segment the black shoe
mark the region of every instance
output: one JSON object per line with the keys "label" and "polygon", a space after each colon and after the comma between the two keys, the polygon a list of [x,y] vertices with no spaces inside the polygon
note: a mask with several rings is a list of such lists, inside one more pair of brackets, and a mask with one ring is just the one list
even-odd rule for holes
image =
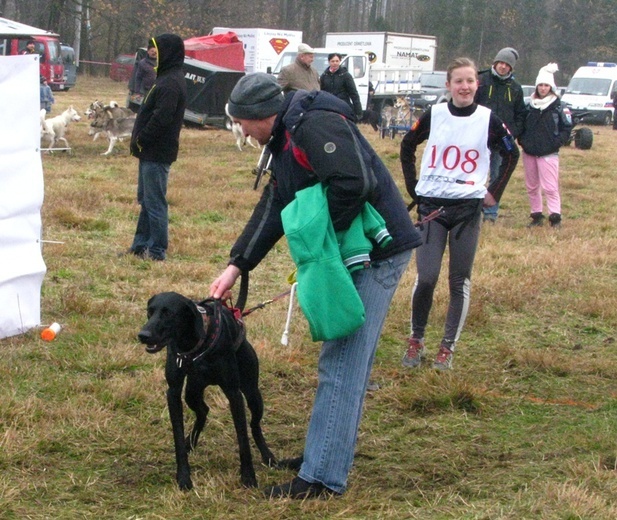
{"label": "black shoe", "polygon": [[144,252],[143,254],[139,255],[139,256],[145,260],[158,261],[165,261],[165,257],[152,255],[152,254],[148,252]]}
{"label": "black shoe", "polygon": [[543,222],[545,218],[545,216],[540,212],[530,213],[530,217],[532,220],[527,226],[528,228],[535,227],[539,227],[543,226]]}
{"label": "black shoe", "polygon": [[299,477],[295,477],[291,482],[281,485],[268,487],[264,488],[263,493],[266,498],[286,498],[303,500],[305,499],[320,498],[325,499],[331,497],[340,496],[340,493],[334,491],[319,483],[310,483]]}
{"label": "black shoe", "polygon": [[551,227],[558,228],[561,226],[561,214],[553,213],[549,215],[549,222]]}
{"label": "black shoe", "polygon": [[147,251],[145,249],[135,250],[131,248],[126,249],[128,250],[122,251],[117,253],[117,257],[120,258],[132,255],[140,257]]}

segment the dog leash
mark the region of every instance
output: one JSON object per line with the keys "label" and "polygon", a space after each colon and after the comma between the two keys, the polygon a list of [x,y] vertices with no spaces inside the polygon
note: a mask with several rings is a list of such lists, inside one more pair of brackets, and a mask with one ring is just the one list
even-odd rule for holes
{"label": "dog leash", "polygon": [[256,310],[264,308],[265,306],[275,302],[291,294],[292,289],[279,294],[268,300],[266,300],[242,312],[242,317],[249,315]]}

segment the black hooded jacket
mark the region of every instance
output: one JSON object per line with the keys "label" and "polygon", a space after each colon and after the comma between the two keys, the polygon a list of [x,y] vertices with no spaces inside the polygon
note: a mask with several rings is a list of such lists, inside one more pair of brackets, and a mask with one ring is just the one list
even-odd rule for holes
{"label": "black hooded jacket", "polygon": [[177,159],[179,144],[179,136],[183,121],[187,95],[187,90],[182,67],[184,60],[184,42],[179,36],[172,34],[162,34],[151,39],[151,43],[157,48],[158,54],[157,76],[154,84],[144,99],[137,116],[131,139],[131,154],[142,160],[171,164]]}

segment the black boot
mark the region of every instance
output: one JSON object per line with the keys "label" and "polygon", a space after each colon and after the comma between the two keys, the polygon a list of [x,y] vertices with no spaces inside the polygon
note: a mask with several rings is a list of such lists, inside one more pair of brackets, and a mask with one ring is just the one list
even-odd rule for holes
{"label": "black boot", "polygon": [[559,228],[561,224],[561,214],[555,213],[553,213],[549,215],[549,222],[551,227]]}
{"label": "black boot", "polygon": [[340,496],[340,493],[330,489],[320,483],[310,483],[299,477],[295,477],[291,482],[276,486],[266,487],[263,491],[266,498],[287,498],[303,500],[317,498],[324,499],[332,497]]}
{"label": "black boot", "polygon": [[543,226],[543,222],[545,218],[545,216],[540,212],[535,212],[530,214],[530,218],[533,220],[526,226],[529,227],[538,227]]}

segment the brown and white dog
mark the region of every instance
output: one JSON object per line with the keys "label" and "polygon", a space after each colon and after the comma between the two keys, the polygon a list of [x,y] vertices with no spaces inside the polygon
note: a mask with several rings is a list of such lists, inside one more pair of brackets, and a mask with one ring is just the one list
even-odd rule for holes
{"label": "brown and white dog", "polygon": [[104,135],[108,138],[109,146],[106,152],[101,155],[107,155],[111,154],[117,142],[131,136],[136,116],[133,112],[126,108],[119,107],[116,101],[112,101],[106,106],[97,100],[91,104],[89,108],[85,111],[91,121],[90,126],[89,135],[93,135],[93,140],[96,140],[100,135]]}
{"label": "brown and white dog", "polygon": [[90,124],[89,135],[94,135],[93,140],[96,140],[100,134],[105,132],[102,128],[107,118],[104,113],[106,110],[110,110],[115,119],[134,118],[137,116],[130,109],[122,107],[115,101],[110,101],[109,105],[105,105],[100,101],[96,100],[85,110],[85,114],[91,122]]}

